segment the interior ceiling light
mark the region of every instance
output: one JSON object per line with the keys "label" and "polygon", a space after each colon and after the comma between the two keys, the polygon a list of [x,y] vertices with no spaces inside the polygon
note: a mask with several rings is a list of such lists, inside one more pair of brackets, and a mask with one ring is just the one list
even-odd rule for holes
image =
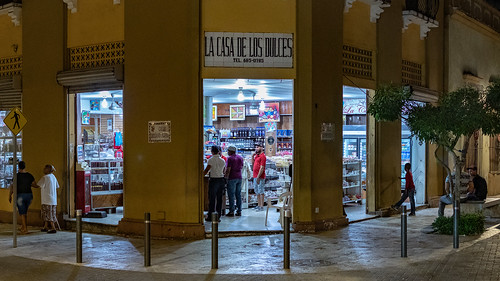
{"label": "interior ceiling light", "polygon": [[240,102],[243,101],[244,101],[245,97],[243,93],[243,88],[241,87],[239,87],[239,93],[237,98],[239,102],[240,100]]}
{"label": "interior ceiling light", "polygon": [[263,111],[265,110],[265,104],[264,100],[261,100],[259,108],[262,112]]}
{"label": "interior ceiling light", "polygon": [[101,97],[105,98],[110,96],[110,92],[108,91],[100,91],[99,94]]}
{"label": "interior ceiling light", "polygon": [[107,108],[108,107],[108,103],[106,99],[107,98],[104,98],[101,105],[102,105],[102,108]]}
{"label": "interior ceiling light", "polygon": [[111,94],[112,100],[110,107],[109,105],[109,110],[113,110],[112,111],[116,109],[114,98],[114,94]]}

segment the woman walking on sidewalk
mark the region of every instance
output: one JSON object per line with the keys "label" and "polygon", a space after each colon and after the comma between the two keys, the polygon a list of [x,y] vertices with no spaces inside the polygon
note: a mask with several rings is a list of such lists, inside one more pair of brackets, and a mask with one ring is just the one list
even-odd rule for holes
{"label": "woman walking on sidewalk", "polygon": [[406,163],[404,168],[406,172],[405,177],[406,184],[404,193],[403,194],[400,201],[390,207],[397,211],[399,208],[408,197],[410,198],[411,210],[411,214],[410,212],[409,216],[415,216],[415,186],[413,180],[413,176],[411,172],[411,165],[410,163]]}
{"label": "woman walking on sidewalk", "polygon": [[[32,201],[33,197],[31,187],[38,187],[33,176],[26,171],[26,164],[23,160],[18,163],[19,172],[17,174],[17,195],[16,202],[18,211],[21,218],[21,223],[20,234],[28,234],[27,223],[27,215],[28,209]],[[9,195],[9,203],[13,202],[12,201],[13,189],[13,185],[11,185]]]}
{"label": "woman walking on sidewalk", "polygon": [[[45,166],[44,171],[45,176],[44,176],[39,180],[38,185],[41,189],[41,202],[42,206],[41,211],[42,218],[44,222],[44,226],[41,231],[51,233],[57,233],[55,223],[57,220],[56,214],[57,202],[57,190],[59,187],[58,181],[54,175],[55,169],[53,166],[49,164]],[[51,229],[49,229],[49,224],[50,222]]]}

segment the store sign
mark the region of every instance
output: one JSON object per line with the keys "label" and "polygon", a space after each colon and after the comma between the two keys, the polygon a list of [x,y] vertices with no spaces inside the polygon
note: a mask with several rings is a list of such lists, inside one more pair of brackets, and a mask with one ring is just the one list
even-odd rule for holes
{"label": "store sign", "polygon": [[367,111],[366,104],[366,99],[344,99],[343,102],[343,113],[344,115],[349,114],[349,115],[356,114],[366,115]]}
{"label": "store sign", "polygon": [[171,141],[171,121],[149,121],[148,124],[148,142],[151,143],[170,143]]}
{"label": "store sign", "polygon": [[293,34],[289,33],[243,33],[221,32],[205,32],[205,67],[238,67],[249,68],[256,67],[279,68],[293,68],[294,45]]}

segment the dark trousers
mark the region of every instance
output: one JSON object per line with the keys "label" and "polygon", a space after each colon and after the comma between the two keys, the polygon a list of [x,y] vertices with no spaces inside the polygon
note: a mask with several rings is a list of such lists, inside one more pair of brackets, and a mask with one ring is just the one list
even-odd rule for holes
{"label": "dark trousers", "polygon": [[223,195],[225,187],[225,179],[221,178],[211,178],[209,182],[209,191],[208,189],[209,197],[209,209],[208,218],[211,218],[211,214],[216,211],[220,217],[221,215],[223,202],[222,201],[223,199]]}
{"label": "dark trousers", "polygon": [[415,190],[411,190],[409,191],[405,190],[401,198],[401,200],[394,205],[397,208],[399,208],[409,196],[410,199],[411,211],[412,214],[415,214],[416,209],[415,206]]}

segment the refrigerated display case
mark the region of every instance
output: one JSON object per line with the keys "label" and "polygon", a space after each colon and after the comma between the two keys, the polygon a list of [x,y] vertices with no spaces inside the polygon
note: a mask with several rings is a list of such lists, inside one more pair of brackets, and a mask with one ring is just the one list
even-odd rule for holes
{"label": "refrigerated display case", "polygon": [[358,139],[354,138],[344,138],[343,141],[343,157],[346,158],[357,158],[359,157],[358,148]]}
{"label": "refrigerated display case", "polygon": [[405,181],[404,176],[405,178],[405,172],[404,167],[406,163],[411,163],[411,139],[406,138],[401,140],[401,146],[402,144],[401,151],[401,179],[402,177],[401,184],[402,191],[405,187],[406,182]]}
{"label": "refrigerated display case", "polygon": [[367,152],[366,148],[367,146],[366,142],[366,138],[363,138],[359,140],[359,147],[361,164],[362,178],[362,188],[365,189],[366,189],[366,166]]}

